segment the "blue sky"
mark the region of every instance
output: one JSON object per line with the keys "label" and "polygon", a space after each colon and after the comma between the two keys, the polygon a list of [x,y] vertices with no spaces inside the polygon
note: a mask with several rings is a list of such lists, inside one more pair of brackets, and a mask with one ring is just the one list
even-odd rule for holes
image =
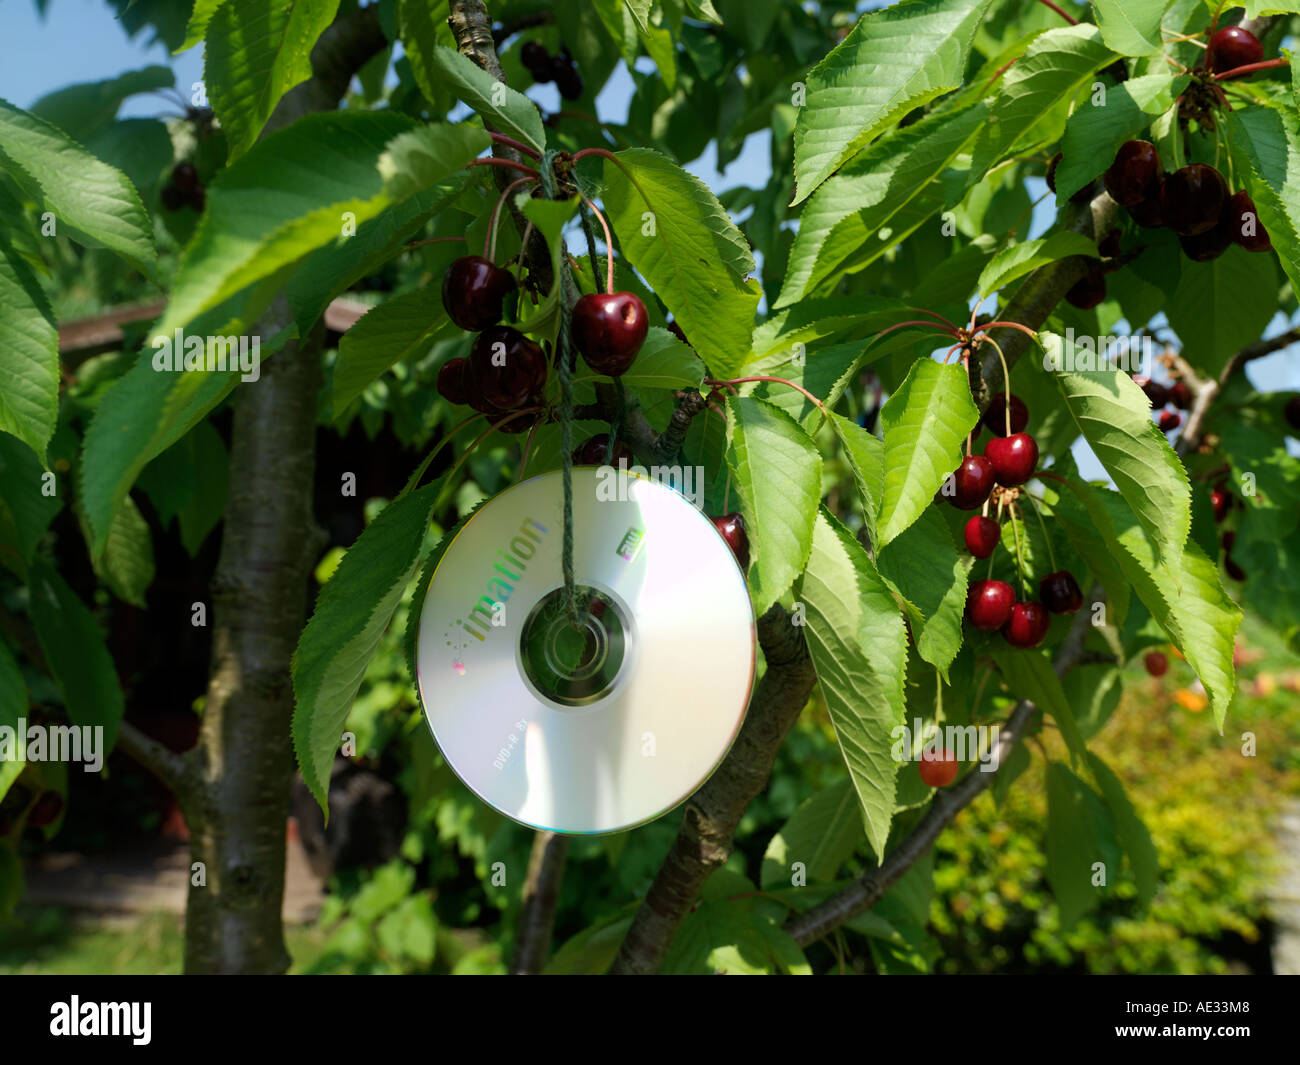
{"label": "blue sky", "polygon": [[[154,63],[169,65],[175,70],[177,87],[185,91],[202,76],[201,46],[172,57],[161,44],[145,46],[146,33],[129,41],[104,0],[49,0],[46,18],[39,17],[31,0],[4,0],[4,60],[0,64],[0,96],[25,108],[50,91],[73,83],[94,81]],[[713,147],[686,168],[718,192],[738,184],[762,186],[770,173],[769,133],[752,134],[739,158],[729,165],[725,175],[717,173]],[[1300,387],[1300,344],[1252,363],[1246,370],[1252,382],[1264,391]],[[617,121],[625,117],[633,85],[625,69],[620,65],[597,101],[601,117]],[[128,100],[120,113],[124,116],[148,116],[176,110],[160,97],[145,95]],[[1038,235],[1050,225],[1055,213],[1050,196],[1035,211],[1031,235]],[[528,91],[544,106],[553,109],[560,103],[557,90],[549,86],[535,86]],[[1280,313],[1267,334],[1274,335],[1288,328]],[[1046,188],[1031,178],[1031,194],[1037,196]]]}

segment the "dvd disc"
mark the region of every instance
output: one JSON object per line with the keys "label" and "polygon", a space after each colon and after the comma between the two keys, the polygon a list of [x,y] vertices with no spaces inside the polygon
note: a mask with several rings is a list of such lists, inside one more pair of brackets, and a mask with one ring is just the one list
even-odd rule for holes
{"label": "dvd disc", "polygon": [[584,608],[576,629],[566,614],[562,578],[563,496],[560,472],[543,474],[507,489],[478,510],[449,544],[425,592],[418,634],[418,679],[425,715],[439,748],[461,780],[484,801],[521,824],[568,833],[610,833],[648,821],[686,799],[718,765],[739,730],[752,687],[755,661],[754,616],[745,580],[729,548],[707,517],[670,485],[607,467],[575,467],[573,475],[574,576]]}

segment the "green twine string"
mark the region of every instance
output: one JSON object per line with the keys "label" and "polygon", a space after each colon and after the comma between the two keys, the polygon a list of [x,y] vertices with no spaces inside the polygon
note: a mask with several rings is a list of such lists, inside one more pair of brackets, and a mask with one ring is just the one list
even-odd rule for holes
{"label": "green twine string", "polygon": [[[572,627],[581,630],[583,626],[583,612],[579,607],[575,581],[573,556],[574,550],[572,469],[572,426],[574,410],[572,352],[570,340],[571,311],[565,299],[566,260],[562,252],[559,256],[560,270],[558,281],[560,325],[557,338],[561,389],[561,403],[563,514],[562,567],[565,609]],[[544,197],[554,200],[558,197],[553,164],[558,151],[548,150],[543,156],[539,169]]]}

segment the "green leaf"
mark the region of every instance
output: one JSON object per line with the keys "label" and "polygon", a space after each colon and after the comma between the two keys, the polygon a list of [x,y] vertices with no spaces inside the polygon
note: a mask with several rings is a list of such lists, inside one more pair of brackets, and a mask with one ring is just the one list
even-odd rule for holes
{"label": "green leaf", "polygon": [[33,104],[30,110],[33,115],[59,128],[73,140],[84,143],[89,135],[114,119],[122,102],[132,95],[173,86],[176,79],[173,71],[165,66],[155,65],[96,82],[70,85],[43,96]]}
{"label": "green leaf", "polygon": [[322,590],[312,616],[301,634],[293,660],[293,681],[296,700],[292,728],[294,747],[305,782],[328,816],[327,794],[330,771],[345,723],[366,668],[406,588],[418,569],[421,549],[432,518],[432,508],[441,487],[439,479],[388,505],[352,545]]}
{"label": "green leaf", "polygon": [[23,867],[15,848],[4,844],[0,844],[0,918],[8,919],[23,897],[25,886]]}
{"label": "green leaf", "polygon": [[104,731],[103,751],[107,753],[113,747],[124,708],[123,697],[113,660],[94,616],[47,561],[39,560],[31,566],[31,611],[37,635],[51,674],[61,694],[70,722],[76,726],[101,726]]}
{"label": "green leaf", "polygon": [[1166,632],[1203,683],[1220,729],[1236,688],[1233,654],[1235,638],[1243,613],[1222,588],[1217,565],[1190,539],[1178,560],[1159,562],[1143,527],[1120,495],[1069,479],[1068,485],[1087,509],[1101,542],[1112,545],[1112,552],[1139,599]]}
{"label": "green leaf", "polygon": [[906,379],[883,406],[880,417],[884,433],[884,488],[878,521],[878,547],[883,547],[909,527],[929,505],[947,477],[962,461],[962,443],[980,419],[965,372],[958,365],[943,365],[925,357],[914,363]]}
{"label": "green leaf", "polygon": [[1272,254],[1251,253],[1235,245],[1211,262],[1183,261],[1177,288],[1165,309],[1170,324],[1182,342],[1182,356],[1196,368],[1216,378],[1232,356],[1243,347],[1258,339],[1278,309],[1278,278]]}
{"label": "green leaf", "polygon": [[1050,763],[1047,768],[1048,820],[1046,842],[1046,877],[1058,902],[1062,927],[1071,927],[1086,913],[1096,908],[1102,898],[1101,889],[1093,886],[1094,864],[1101,861],[1105,866],[1106,885],[1111,884],[1119,869],[1121,854],[1107,808],[1099,796],[1060,763]]}
{"label": "green leaf", "polygon": [[[29,706],[27,687],[16,659],[4,640],[0,638],[0,728],[10,728],[17,734],[19,719],[25,717]],[[14,755],[0,761],[0,802],[2,802],[13,783],[22,772],[25,762]]]}
{"label": "green leaf", "polygon": [[1085,743],[1060,681],[1050,661],[1039,651],[1014,649],[1007,647],[994,650],[992,656],[1009,688],[1017,698],[1030,700],[1042,711],[1051,715],[1057,725],[1074,761],[1081,762],[1087,755]]}
{"label": "green leaf", "polygon": [[624,938],[634,916],[634,912],[620,912],[601,919],[571,937],[555,952],[543,970],[543,975],[601,975],[607,971],[617,956]]}
{"label": "green leaf", "polygon": [[876,542],[877,521],[883,490],[884,462],[884,446],[881,440],[853,421],[832,411],[831,416],[831,425],[842,445],[863,505],[867,527],[872,543]]}
{"label": "green leaf", "polygon": [[794,145],[797,204],[813,193],[832,173],[906,113],[961,85],[974,33],[990,3],[986,0],[909,0],[862,16],[848,36],[808,74],[805,100],[795,124]]}
{"label": "green leaf", "polygon": [[53,436],[58,415],[59,365],[57,326],[48,298],[29,265],[7,240],[5,234],[0,234],[0,377],[4,383],[0,391],[0,432],[8,433],[27,443],[43,463],[49,442]]}
{"label": "green leaf", "polygon": [[165,124],[157,119],[136,118],[115,122],[99,129],[84,141],[87,150],[108,165],[122,171],[138,190],[149,190],[158,184],[165,170],[172,162],[174,153],[172,141]]}
{"label": "green leaf", "polygon": [[[631,368],[619,378],[628,387],[667,389],[677,390],[689,387],[699,387],[705,372],[704,365],[693,349],[679,340],[667,329],[652,326]],[[585,364],[579,363],[575,382],[599,379],[598,375],[585,373]]]}
{"label": "green leaf", "polygon": [[823,184],[802,211],[777,307],[790,306],[814,291],[829,288],[846,273],[861,270],[899,243],[943,205],[944,197],[935,180],[987,119],[987,107],[981,103],[960,113],[938,112],[875,143]]}
{"label": "green leaf", "polygon": [[876,554],[876,563],[882,578],[902,597],[910,620],[918,654],[941,671],[946,683],[949,668],[961,647],[963,639],[962,622],[967,596],[969,574],[973,560],[965,552],[959,555],[947,524],[936,508],[930,507],[911,525]]}
{"label": "green leaf", "polygon": [[[148,525],[130,496],[126,496],[115,512],[109,527],[103,553],[92,556],[95,573],[121,600],[141,608],[147,607],[145,595],[154,578],[155,570],[151,536]],[[87,541],[91,541],[91,532],[82,520],[82,525]]]}
{"label": "green leaf", "polygon": [[[1227,116],[1227,129],[1238,181],[1244,181],[1259,214],[1259,221],[1266,229],[1294,291],[1300,292],[1300,120],[1292,110],[1259,106],[1233,109]],[[1256,259],[1271,259],[1269,255],[1255,253]],[[1293,62],[1293,78],[1300,68]]]}
{"label": "green leaf", "polygon": [[789,588],[807,562],[821,490],[821,455],[804,430],[785,412],[765,401],[751,397],[730,397],[727,402],[727,455],[753,550],[750,584],[757,615],[762,613]]}
{"label": "green leaf", "polygon": [[[1186,470],[1164,436],[1151,420],[1149,400],[1128,374],[1118,369],[1081,370],[1087,355],[1060,338],[1049,334],[1045,339],[1044,369],[1052,359],[1051,372],[1075,422],[1097,457],[1152,538],[1160,557],[1176,563],[1191,527],[1190,490]],[[1055,368],[1058,355],[1066,368],[1073,362],[1075,370]]]}
{"label": "green leaf", "polygon": [[515,197],[522,213],[536,228],[545,240],[550,254],[553,277],[551,288],[534,312],[518,326],[520,331],[547,335],[553,337],[557,335],[557,325],[555,318],[558,313],[563,281],[562,258],[566,247],[562,234],[564,228],[577,212],[580,199],[576,196],[567,200],[534,199],[525,192],[521,192]]}
{"label": "green leaf", "polygon": [[837,781],[801,804],[768,844],[763,858],[761,884],[764,889],[789,886],[794,862],[802,863],[808,884],[831,881],[864,836],[858,799],[848,779]]}
{"label": "green leaf", "polygon": [[1103,44],[1098,27],[1083,24],[1050,30],[1033,39],[1024,54],[1001,77],[999,90],[993,104],[991,122],[976,145],[966,187],[972,187],[998,160],[1039,144],[1054,141],[1062,132],[1066,116],[1063,109],[1095,72],[1118,57]]}
{"label": "green leaf", "polygon": [[[1101,538],[1089,515],[1072,492],[1059,489],[1059,482],[1047,482],[1045,494],[1053,515],[1067,535],[1071,545],[1103,587],[1112,619],[1116,626],[1122,627],[1127,616],[1132,589],[1122,567],[1115,558],[1108,542]],[[1068,456],[1053,468],[1060,475],[1078,476],[1072,456]],[[1084,609],[1090,609],[1090,604],[1084,603]]]}
{"label": "green leaf", "polygon": [[0,99],[0,159],[13,177],[41,206],[54,215],[58,226],[84,246],[108,248],[139,268],[151,279],[156,277],[157,255],[153,238],[153,226],[134,187],[122,173],[101,162],[57,128]]}
{"label": "green leaf", "polygon": [[1146,826],[1137,813],[1125,792],[1122,782],[1097,755],[1089,753],[1088,762],[1114,824],[1119,843],[1128,857],[1138,886],[1139,899],[1143,905],[1149,904],[1158,886],[1158,860],[1154,845]]}
{"label": "green leaf", "polygon": [[229,147],[229,161],[233,163],[253,146],[281,98],[295,86],[312,76],[310,53],[318,38],[334,19],[339,0],[227,0],[211,15],[205,37],[204,78],[215,112],[226,135]]}
{"label": "green leaf", "polygon": [[26,582],[27,570],[46,531],[63,505],[58,495],[47,495],[44,489],[44,475],[41,463],[30,448],[14,437],[0,434],[0,561]]}
{"label": "green leaf", "polygon": [[341,337],[331,385],[330,407],[334,420],[340,418],[369,384],[396,363],[425,354],[438,336],[453,329],[436,290],[425,288],[394,297],[368,311]]}
{"label": "green leaf", "polygon": [[538,106],[526,96],[498,81],[484,70],[452,48],[436,45],[426,50],[422,41],[417,52],[409,53],[418,82],[422,75],[432,83],[442,85],[474,110],[495,129],[528,145],[540,153],[547,144]]}
{"label": "green leaf", "polygon": [[1082,103],[1067,121],[1061,145],[1062,158],[1055,175],[1057,203],[1063,203],[1099,176],[1114,158],[1121,144],[1144,130],[1158,116],[1173,106],[1174,98],[1187,86],[1188,76],[1172,77],[1172,71],[1161,71],[1108,87],[1104,104],[1095,105],[1091,99]]}
{"label": "green leaf", "polygon": [[1074,255],[1098,258],[1098,252],[1095,243],[1078,233],[1069,230],[1055,232],[1046,237],[1013,244],[998,252],[981,274],[978,283],[981,297],[985,297],[1044,265]]}
{"label": "green leaf", "polygon": [[820,685],[863,813],[868,837],[878,857],[883,858],[895,804],[898,763],[892,758],[893,731],[905,718],[904,682],[907,647],[905,628],[892,595],[862,547],[824,508],[819,509],[807,565],[798,589],[798,599],[806,604],[806,637]]}
{"label": "green leaf", "polygon": [[1170,0],[1093,0],[1093,10],[1104,41],[1108,47],[1121,55],[1130,56],[1145,56],[1163,52],[1164,46],[1161,31],[1161,21]]}
{"label": "green leaf", "polygon": [[358,226],[355,234],[319,248],[307,255],[286,285],[286,293],[300,336],[305,336],[330,303],[361,279],[372,274],[404,249],[405,243],[432,218],[446,207],[465,188],[465,175],[460,173],[420,191],[407,200],[393,205]]}
{"label": "green leaf", "polygon": [[[164,336],[253,283],[267,279],[313,250],[341,240],[346,222],[360,224],[395,203],[459,170],[489,143],[486,133],[467,126],[425,126],[402,139],[412,120],[390,112],[341,112],[309,115],[260,142],[240,160],[220,173],[207,190],[207,209],[181,261],[168,309],[155,332]],[[395,173],[416,154],[417,147],[425,163],[417,175],[406,168],[404,178],[386,183],[381,168]]]}
{"label": "green leaf", "polygon": [[617,154],[621,167],[606,159],[604,201],[609,220],[628,263],[644,278],[675,318],[715,377],[735,377],[748,355],[760,289],[757,282],[745,280],[756,268],[747,241],[707,186],[660,154],[647,149],[629,149]]}
{"label": "green leaf", "polygon": [[225,0],[195,0],[191,14],[186,28],[185,39],[173,54],[178,54],[188,50],[203,40],[212,17]]}
{"label": "green leaf", "polygon": [[[1224,418],[1215,430],[1220,434],[1222,451],[1231,465],[1233,491],[1248,511],[1248,519],[1239,531],[1242,541],[1263,540],[1280,545],[1300,523],[1300,461],[1288,453],[1286,439],[1269,431],[1243,422],[1238,417]],[[1243,491],[1243,480],[1248,474],[1252,479],[1253,493]]]}
{"label": "green leaf", "polygon": [[683,922],[663,960],[660,971],[666,974],[767,974],[777,972],[806,975],[811,971],[801,949],[781,927],[788,912],[784,906],[774,900],[756,897],[755,886],[744,876],[729,869],[720,869],[705,882],[700,900]]}

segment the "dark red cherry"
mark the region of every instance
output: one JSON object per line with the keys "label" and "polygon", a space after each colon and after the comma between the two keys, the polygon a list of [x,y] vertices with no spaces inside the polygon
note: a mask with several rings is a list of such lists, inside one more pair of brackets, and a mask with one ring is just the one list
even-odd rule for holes
{"label": "dark red cherry", "polygon": [[505,297],[517,286],[513,276],[507,271],[481,256],[464,256],[453,261],[445,273],[442,286],[442,299],[447,314],[458,327],[468,331],[480,331],[501,321]]}
{"label": "dark red cherry", "polygon": [[205,210],[206,196],[205,186],[198,183],[189,195],[189,204],[197,213],[201,213]]}
{"label": "dark red cherry", "polygon": [[991,555],[1000,539],[1000,528],[997,522],[985,516],[977,515],[971,517],[964,527],[964,541],[969,552],[978,559],[985,559]]}
{"label": "dark red cherry", "polygon": [[1159,429],[1163,432],[1171,432],[1176,429],[1181,425],[1181,414],[1175,411],[1165,411],[1160,414],[1158,421]]}
{"label": "dark red cherry", "polygon": [[29,812],[27,822],[29,826],[44,827],[53,823],[63,811],[64,801],[61,795],[56,791],[48,790],[41,794]]}
{"label": "dark red cherry", "polygon": [[932,788],[946,787],[953,783],[959,772],[960,764],[954,751],[945,748],[937,753],[925,749],[918,764],[918,771],[923,783]]}
{"label": "dark red cherry", "polygon": [[1264,53],[1262,44],[1254,34],[1240,27],[1230,26],[1220,29],[1210,37],[1206,53],[1207,70],[1217,73],[1223,73],[1262,61]]}
{"label": "dark red cherry", "polygon": [[1105,258],[1115,258],[1121,255],[1121,237],[1119,229],[1111,228],[1098,245],[1099,253]]}
{"label": "dark red cherry", "polygon": [[1111,166],[1104,175],[1103,182],[1108,192],[1117,203],[1127,207],[1135,206],[1150,198],[1158,189],[1164,172],[1155,146],[1149,142],[1141,140],[1129,140],[1121,146]]}
{"label": "dark red cherry", "polygon": [[[542,419],[545,413],[544,411],[534,411],[518,415],[498,426],[500,432],[511,434],[522,433],[530,429]],[[543,398],[539,395],[529,396],[522,406],[528,407],[541,405]],[[502,418],[506,417],[506,413],[502,413]]]}
{"label": "dark red cherry", "polygon": [[[608,433],[601,433],[592,437],[574,449],[572,455],[574,463],[578,465],[593,465],[598,466],[606,464],[606,453],[610,438]],[[627,444],[620,440],[615,442],[608,465],[618,468],[621,460],[625,460],[629,467],[635,463],[633,453]]]}
{"label": "dark red cherry", "polygon": [[1252,198],[1243,190],[1232,195],[1225,205],[1221,222],[1230,233],[1232,239],[1247,251],[1256,252],[1268,252],[1274,250],[1267,230],[1259,220]]}
{"label": "dark red cherry", "polygon": [[1161,206],[1165,222],[1181,236],[1194,236],[1212,229],[1218,222],[1228,195],[1227,185],[1219,171],[1207,164],[1192,163],[1166,177],[1161,189]]}
{"label": "dark red cherry", "polygon": [[589,367],[597,373],[615,377],[620,376],[631,366],[645,339],[649,325],[645,304],[632,292],[619,292],[610,294],[596,293],[583,296],[574,306],[572,320],[572,333],[575,344]]}
{"label": "dark red cherry", "polygon": [[[983,415],[983,424],[997,436],[1006,436],[1006,392],[998,392]],[[1010,411],[1011,434],[1018,433],[1024,430],[1028,422],[1029,414],[1026,404],[1017,396],[1012,393]]]}
{"label": "dark red cherry", "polygon": [[1050,616],[1042,604],[1034,602],[1020,602],[1013,605],[1008,619],[1002,627],[1003,636],[1011,646],[1024,649],[1032,648],[1040,644],[1045,638],[1050,627]]}
{"label": "dark red cherry", "polygon": [[1189,259],[1199,262],[1208,262],[1220,256],[1234,243],[1236,232],[1226,202],[1218,220],[1211,228],[1202,233],[1192,236],[1180,235],[1178,239],[1183,252]]}
{"label": "dark red cherry", "polygon": [[972,625],[983,631],[990,632],[1000,629],[1010,617],[1015,600],[1014,589],[1005,582],[997,580],[981,580],[973,583],[969,586],[965,615]]}
{"label": "dark red cherry", "polygon": [[188,195],[198,186],[198,172],[191,162],[180,162],[174,166],[171,177],[172,184],[181,192]]}
{"label": "dark red cherry", "polygon": [[1190,410],[1193,402],[1193,396],[1190,388],[1183,380],[1176,380],[1168,387],[1168,402],[1181,410]]}
{"label": "dark red cherry", "polygon": [[1161,203],[1160,190],[1158,189],[1150,198],[1136,205],[1126,208],[1130,216],[1141,228],[1161,228],[1166,224]]}
{"label": "dark red cherry", "polygon": [[[1056,192],[1056,175],[1058,167],[1063,158],[1063,153],[1058,153],[1049,161],[1046,177],[1046,183],[1054,196]],[[1090,182],[1070,196],[1070,203],[1085,203],[1091,198],[1090,193],[1093,182]]]}
{"label": "dark red cherry", "polygon": [[551,56],[546,47],[537,41],[525,41],[520,48],[520,61],[533,77],[536,82],[545,83],[551,80]]}
{"label": "dark red cherry", "polygon": [[1090,266],[1088,273],[1066,292],[1066,300],[1075,307],[1086,310],[1096,307],[1105,299],[1107,291],[1105,274],[1098,263]]}
{"label": "dark red cherry", "polygon": [[1215,523],[1222,522],[1225,518],[1232,504],[1231,494],[1225,488],[1217,487],[1211,490],[1210,495]]}
{"label": "dark red cherry", "polygon": [[1221,536],[1220,540],[1221,546],[1225,554],[1230,554],[1235,542],[1235,531],[1231,530],[1227,530]]}
{"label": "dark red cherry", "polygon": [[1295,396],[1288,400],[1284,408],[1284,417],[1293,429],[1300,431],[1300,396]]}
{"label": "dark red cherry", "polygon": [[1039,595],[1041,601],[1052,614],[1068,614],[1076,612],[1082,606],[1082,593],[1074,576],[1067,569],[1049,573],[1039,581]]}
{"label": "dark red cherry", "polygon": [[571,60],[562,56],[552,58],[550,74],[563,98],[570,101],[579,99],[583,95],[584,81]]}
{"label": "dark red cherry", "polygon": [[972,455],[966,457],[952,475],[952,495],[947,494],[946,485],[941,491],[958,509],[971,510],[981,507],[991,492],[996,480],[992,462],[983,455]]}
{"label": "dark red cherry", "polygon": [[449,360],[439,369],[436,386],[439,394],[453,404],[461,405],[469,403],[465,383],[465,376],[469,360],[461,356]]}
{"label": "dark red cherry", "polygon": [[510,327],[494,326],[483,331],[475,340],[470,352],[467,394],[472,399],[477,396],[490,405],[506,411],[523,407],[529,399],[542,388],[546,377],[546,358],[540,346]]}
{"label": "dark red cherry", "polygon": [[1238,582],[1244,582],[1247,578],[1246,571],[1230,557],[1225,557],[1224,564],[1225,570],[1229,577]]}
{"label": "dark red cherry", "polygon": [[1144,664],[1147,671],[1152,677],[1159,677],[1164,675],[1168,669],[1168,658],[1161,652],[1157,651],[1153,651],[1146,654],[1144,658]]}
{"label": "dark red cherry", "polygon": [[188,196],[173,184],[169,183],[161,188],[160,198],[162,206],[168,212],[176,211],[186,204]]}
{"label": "dark red cherry", "polygon": [[750,557],[750,548],[743,516],[738,511],[711,519],[715,527],[731,549],[743,571],[748,569]]}
{"label": "dark red cherry", "polygon": [[1134,375],[1133,380],[1142,390],[1147,397],[1152,408],[1157,409],[1166,405],[1169,400],[1169,392],[1166,386],[1143,375]]}
{"label": "dark red cherry", "polygon": [[1031,435],[1022,432],[1006,437],[997,437],[989,440],[984,449],[984,454],[993,465],[996,481],[1005,487],[1015,487],[1029,481],[1037,467],[1039,456],[1038,444]]}

